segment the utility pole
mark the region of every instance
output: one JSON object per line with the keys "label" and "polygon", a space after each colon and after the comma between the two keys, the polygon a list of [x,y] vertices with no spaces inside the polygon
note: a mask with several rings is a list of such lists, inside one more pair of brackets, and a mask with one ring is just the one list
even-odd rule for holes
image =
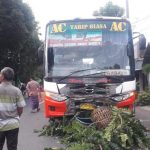
{"label": "utility pole", "polygon": [[128,0],[126,0],[126,17],[129,18],[129,5]]}

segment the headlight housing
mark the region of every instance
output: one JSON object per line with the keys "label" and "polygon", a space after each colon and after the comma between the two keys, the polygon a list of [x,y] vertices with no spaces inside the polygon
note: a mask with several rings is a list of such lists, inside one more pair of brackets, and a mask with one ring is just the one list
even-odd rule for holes
{"label": "headlight housing", "polygon": [[59,101],[59,102],[67,100],[67,97],[64,95],[56,93],[46,92],[45,91],[45,96],[48,97],[49,97],[55,101]]}
{"label": "headlight housing", "polygon": [[119,102],[130,98],[130,97],[134,96],[134,92],[129,92],[129,93],[115,94],[115,95],[111,97],[111,99],[117,102]]}

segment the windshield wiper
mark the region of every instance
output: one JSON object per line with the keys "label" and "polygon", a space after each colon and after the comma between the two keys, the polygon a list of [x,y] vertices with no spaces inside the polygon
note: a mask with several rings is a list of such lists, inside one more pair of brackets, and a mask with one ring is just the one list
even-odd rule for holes
{"label": "windshield wiper", "polygon": [[106,73],[106,71],[100,71],[98,72],[89,74],[81,76],[82,77],[84,77],[94,75]]}
{"label": "windshield wiper", "polygon": [[[99,74],[100,76],[100,74],[104,74],[104,76],[106,76],[105,73],[107,73],[107,71],[100,71],[102,72],[98,72],[94,73],[81,76],[81,77],[85,77]],[[123,82],[123,78],[122,78],[115,76],[107,76],[107,78],[111,79],[118,80],[122,83]]]}
{"label": "windshield wiper", "polygon": [[70,73],[69,75],[65,76],[58,81],[59,82],[60,82],[65,79],[69,77],[74,74],[81,72],[88,71],[89,70],[100,69],[102,68],[94,67],[96,68],[91,68],[87,69],[77,70]]}

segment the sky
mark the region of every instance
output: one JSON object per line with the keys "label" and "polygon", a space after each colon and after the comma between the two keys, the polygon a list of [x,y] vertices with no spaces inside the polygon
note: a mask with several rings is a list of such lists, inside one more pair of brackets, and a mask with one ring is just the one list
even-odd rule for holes
{"label": "sky", "polygon": [[[23,0],[23,2],[27,3],[31,8],[36,21],[40,23],[39,24],[40,30],[39,31],[41,34],[40,38],[43,40],[45,35],[45,28],[47,23],[52,20],[63,20],[67,19],[84,18],[90,18],[94,17],[92,15],[94,11],[98,10],[106,4],[109,0]],[[129,18],[132,24],[133,31],[138,32],[144,33],[148,41],[150,41],[150,13],[149,8],[150,10],[149,1],[147,0],[128,0],[129,6]],[[116,4],[124,8],[126,8],[126,0],[110,0],[115,4]]]}

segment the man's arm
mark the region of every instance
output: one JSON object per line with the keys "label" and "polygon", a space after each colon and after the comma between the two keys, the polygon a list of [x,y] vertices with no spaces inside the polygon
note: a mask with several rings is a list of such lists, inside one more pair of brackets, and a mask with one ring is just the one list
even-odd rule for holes
{"label": "man's arm", "polygon": [[18,89],[18,91],[17,98],[18,96],[17,100],[17,104],[16,102],[17,106],[17,110],[19,117],[20,117],[23,112],[23,108],[26,104],[24,98],[20,89]]}

